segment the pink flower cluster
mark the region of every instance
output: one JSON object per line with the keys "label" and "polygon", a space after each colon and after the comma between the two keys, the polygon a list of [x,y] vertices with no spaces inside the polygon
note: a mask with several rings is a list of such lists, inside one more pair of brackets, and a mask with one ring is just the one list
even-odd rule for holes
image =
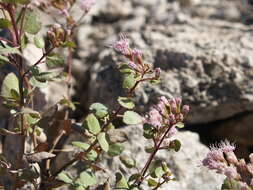
{"label": "pink flower cluster", "polygon": [[236,147],[227,140],[223,141],[225,142],[222,142],[216,146],[212,146],[210,151],[202,161],[203,166],[207,167],[208,168],[217,172],[217,173],[225,175],[228,179],[236,180],[237,181],[237,185],[239,190],[248,190],[253,187],[253,159],[251,159],[251,162],[247,164],[246,163],[243,159],[238,160],[234,152],[235,148]]}
{"label": "pink flower cluster", "polygon": [[182,122],[189,111],[189,106],[187,105],[183,105],[182,107],[182,102],[181,98],[173,98],[169,100],[166,97],[162,96],[159,101],[157,105],[152,108],[146,117],[146,123],[147,123],[157,128],[159,128],[171,126],[171,128],[169,136],[173,136],[177,131],[176,127],[174,125],[179,122]]}
{"label": "pink flower cluster", "polygon": [[128,60],[128,67],[135,71],[137,73],[144,75],[144,73],[154,73],[155,75],[156,76],[151,79],[156,80],[160,77],[161,69],[159,68],[157,68],[154,70],[151,69],[150,65],[143,63],[142,54],[141,50],[134,48],[133,50],[130,46],[129,40],[125,35],[121,33],[119,36],[119,40],[113,43],[112,48],[117,52],[125,56]]}

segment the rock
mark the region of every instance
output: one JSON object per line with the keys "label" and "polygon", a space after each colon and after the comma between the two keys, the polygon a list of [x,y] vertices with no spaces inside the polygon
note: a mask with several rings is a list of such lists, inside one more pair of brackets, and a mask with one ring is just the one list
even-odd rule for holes
{"label": "rock", "polygon": [[[136,101],[142,108],[140,111],[147,110],[148,106],[152,104],[158,96],[164,95],[168,97],[177,96],[182,96],[186,103],[191,104],[191,113],[188,121],[192,124],[205,123],[217,120],[229,118],[236,114],[253,110],[252,84],[249,82],[253,76],[252,66],[253,62],[252,50],[253,44],[251,39],[252,33],[252,27],[243,25],[238,23],[232,25],[228,22],[216,20],[208,20],[195,18],[182,23],[177,23],[173,24],[168,27],[162,25],[152,26],[147,26],[141,31],[130,31],[127,34],[137,47],[144,50],[144,56],[146,61],[162,69],[162,83],[156,86],[144,85],[138,89]],[[98,48],[97,56],[94,64],[91,68],[91,78],[89,88],[89,102],[99,101],[111,106],[115,105],[115,100],[118,95],[122,95],[123,91],[119,88],[121,83],[118,72],[114,69],[118,59],[112,50]]]}

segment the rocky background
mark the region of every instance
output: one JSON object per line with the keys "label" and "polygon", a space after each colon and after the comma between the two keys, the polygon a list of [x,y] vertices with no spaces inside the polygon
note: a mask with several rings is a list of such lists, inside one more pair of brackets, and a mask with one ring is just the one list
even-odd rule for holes
{"label": "rocky background", "polygon": [[[162,187],[163,189],[180,190],[197,190],[201,189],[218,190],[222,183],[223,177],[219,175],[200,167],[201,160],[208,151],[207,145],[221,139],[229,139],[236,142],[238,149],[238,156],[245,157],[253,150],[253,113],[253,85],[251,81],[253,77],[253,9],[252,0],[163,0],[100,0],[85,19],[79,30],[76,41],[79,47],[75,54],[73,69],[75,85],[73,91],[73,99],[81,102],[73,116],[79,121],[87,112],[89,104],[95,102],[101,102],[111,107],[115,107],[115,98],[119,95],[124,93],[120,87],[121,81],[120,76],[116,69],[116,63],[123,60],[108,47],[117,39],[117,35],[121,32],[125,33],[131,40],[133,46],[143,50],[145,61],[162,69],[162,82],[156,86],[144,85],[138,89],[136,99],[140,112],[147,111],[152,104],[156,102],[158,96],[174,97],[179,96],[192,108],[187,121],[187,128],[176,137],[182,140],[182,150],[177,153],[163,153],[158,157],[168,162],[178,180]],[[143,146],[146,142],[142,135],[141,127],[133,126],[120,129],[127,133],[129,140],[126,144],[126,153],[136,158],[141,163],[147,159]],[[45,92],[49,103],[57,101],[62,95],[62,86],[58,84],[52,84]],[[103,162],[110,172],[120,170],[124,173],[129,174],[128,170],[122,166],[117,158],[112,160]],[[72,155],[62,156],[62,163]],[[49,18],[43,15],[44,22],[51,22]],[[74,14],[79,15],[79,10],[73,10]],[[5,121],[1,121],[3,126]]]}

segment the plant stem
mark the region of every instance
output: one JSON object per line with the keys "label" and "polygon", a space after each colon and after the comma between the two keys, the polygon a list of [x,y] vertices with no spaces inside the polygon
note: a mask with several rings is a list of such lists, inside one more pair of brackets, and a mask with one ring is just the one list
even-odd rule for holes
{"label": "plant stem", "polygon": [[23,74],[23,78],[32,70],[30,69],[36,66],[41,63],[41,61],[53,51],[55,47],[51,47],[47,52],[43,54],[41,58],[34,64]]}
{"label": "plant stem", "polygon": [[134,182],[135,183],[139,182],[138,183],[138,188],[141,185],[144,179],[144,177],[148,169],[156,154],[159,150],[161,145],[163,142],[165,138],[170,130],[172,126],[169,126],[168,128],[157,145],[155,148],[155,149],[150,156],[144,167],[141,172],[141,177]]}

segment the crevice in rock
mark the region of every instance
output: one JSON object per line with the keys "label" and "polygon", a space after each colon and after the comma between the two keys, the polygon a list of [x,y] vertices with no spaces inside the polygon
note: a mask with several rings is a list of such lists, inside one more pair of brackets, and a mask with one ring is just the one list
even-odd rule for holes
{"label": "crevice in rock", "polygon": [[246,159],[247,159],[250,153],[253,152],[253,143],[250,141],[253,141],[252,135],[253,127],[253,112],[242,112],[231,117],[223,120],[220,120],[207,123],[192,125],[187,124],[184,130],[190,131],[198,133],[200,137],[200,141],[204,144],[208,146],[213,145],[211,144],[216,144],[222,140],[227,139],[236,144],[236,153],[238,157],[242,157]]}

